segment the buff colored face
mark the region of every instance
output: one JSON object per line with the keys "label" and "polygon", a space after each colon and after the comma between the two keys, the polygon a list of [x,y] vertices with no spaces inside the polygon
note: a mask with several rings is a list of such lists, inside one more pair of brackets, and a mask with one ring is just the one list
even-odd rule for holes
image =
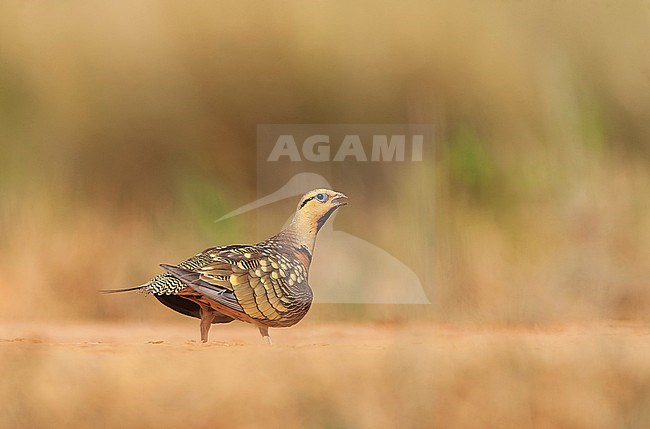
{"label": "buff colored face", "polygon": [[337,208],[347,204],[347,197],[342,193],[327,189],[316,189],[305,194],[298,206],[298,211],[300,215],[310,219],[320,228],[322,225]]}
{"label": "buff colored face", "polygon": [[305,194],[298,205],[298,210],[306,213],[317,214],[321,214],[326,213],[329,209],[339,207],[346,204],[347,197],[342,193],[327,189],[316,189]]}

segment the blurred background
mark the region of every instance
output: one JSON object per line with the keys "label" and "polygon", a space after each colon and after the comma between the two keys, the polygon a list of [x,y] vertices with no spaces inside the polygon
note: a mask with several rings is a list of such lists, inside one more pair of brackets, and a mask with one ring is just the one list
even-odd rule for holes
{"label": "blurred background", "polygon": [[[106,427],[135,428],[221,427],[350,428],[650,428],[650,286],[650,4],[648,0],[498,1],[287,1],[42,1],[4,0],[0,2],[0,386],[0,428]],[[351,203],[336,216],[332,238],[341,231],[389,252],[418,276],[431,305],[315,305],[301,326],[273,332],[274,347],[262,347],[255,329],[240,323],[212,328],[210,344],[198,344],[198,322],[165,309],[154,298],[133,294],[101,296],[98,289],[136,286],[160,272],[158,263],[175,263],[211,245],[258,241],[283,224],[296,205],[294,197],[219,223],[214,220],[258,198],[257,131],[258,124],[433,124],[435,138],[419,167],[389,163],[325,177],[333,187],[350,195]],[[368,271],[353,263],[337,272],[363,281]],[[317,245],[314,264],[324,264],[335,256]]]}
{"label": "blurred background", "polygon": [[[254,212],[220,224],[214,219],[256,198],[256,125],[290,123],[431,123],[436,129],[435,156],[427,159],[426,174],[414,178],[408,168],[381,181],[334,184],[354,197],[357,209],[376,214],[373,222],[362,221],[352,204],[337,220],[337,227],[393,252],[416,273],[433,273],[422,280],[431,306],[315,306],[311,320],[365,319],[394,321],[410,317],[440,321],[488,321],[526,323],[602,319],[645,319],[650,309],[650,173],[650,8],[647,1],[502,2],[415,2],[399,6],[392,2],[170,2],[39,2],[3,1],[0,5],[0,229],[0,320],[173,320],[180,318],[153,300],[135,295],[102,297],[96,289],[129,287],[156,275],[161,262],[177,262],[210,245],[259,240]],[[427,236],[426,253],[400,252],[400,242]],[[376,210],[374,194],[400,206],[397,217]],[[286,214],[296,204],[292,199],[277,210]],[[430,198],[421,202],[422,189]]]}

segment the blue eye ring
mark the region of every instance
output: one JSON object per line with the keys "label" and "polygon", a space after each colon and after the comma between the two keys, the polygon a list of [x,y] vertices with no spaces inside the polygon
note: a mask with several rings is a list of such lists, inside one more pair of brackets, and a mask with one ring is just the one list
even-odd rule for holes
{"label": "blue eye ring", "polygon": [[328,197],[328,195],[323,193],[318,193],[315,197],[316,200],[320,202],[324,202],[327,201]]}

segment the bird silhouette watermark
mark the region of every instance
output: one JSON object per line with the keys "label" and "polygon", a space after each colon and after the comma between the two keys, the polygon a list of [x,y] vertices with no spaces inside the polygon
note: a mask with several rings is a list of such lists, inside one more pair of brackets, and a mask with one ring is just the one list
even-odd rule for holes
{"label": "bird silhouette watermark", "polygon": [[[314,289],[314,302],[321,303],[352,304],[429,304],[430,302],[425,293],[421,280],[413,270],[399,259],[384,249],[353,234],[335,229],[335,216],[322,228],[316,251],[322,255],[315,257],[310,274],[310,282]],[[222,221],[255,210],[259,210],[271,204],[303,194],[307,190],[317,188],[331,188],[330,183],[321,175],[307,172],[293,175],[283,186],[220,217],[217,222]],[[349,195],[354,208],[354,195]]]}

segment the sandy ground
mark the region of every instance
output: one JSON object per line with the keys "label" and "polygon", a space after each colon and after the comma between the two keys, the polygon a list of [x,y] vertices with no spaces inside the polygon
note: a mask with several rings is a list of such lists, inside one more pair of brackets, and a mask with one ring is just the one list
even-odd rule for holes
{"label": "sandy ground", "polygon": [[290,329],[272,331],[274,346],[263,345],[256,329],[242,323],[213,327],[209,344],[197,343],[198,327],[191,323],[175,325],[114,324],[0,324],[0,428],[105,427],[174,428],[178,427],[389,428],[401,427],[428,428],[650,428],[650,326],[613,323],[520,327],[498,327],[426,324],[384,325],[303,323]]}

